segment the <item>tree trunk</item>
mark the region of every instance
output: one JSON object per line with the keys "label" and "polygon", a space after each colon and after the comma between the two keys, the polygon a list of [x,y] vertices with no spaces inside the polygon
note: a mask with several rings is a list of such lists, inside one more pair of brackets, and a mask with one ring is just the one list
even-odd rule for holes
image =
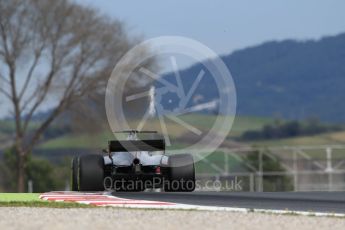
{"label": "tree trunk", "polygon": [[26,161],[25,163],[26,158],[25,157],[25,153],[22,151],[18,151],[17,154],[17,192],[25,192],[25,169]]}

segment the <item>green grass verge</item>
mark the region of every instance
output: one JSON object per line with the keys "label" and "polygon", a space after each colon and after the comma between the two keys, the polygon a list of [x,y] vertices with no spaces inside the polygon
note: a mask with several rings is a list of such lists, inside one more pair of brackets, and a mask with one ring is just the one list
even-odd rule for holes
{"label": "green grass verge", "polygon": [[10,202],[14,201],[19,202],[26,202],[37,201],[41,201],[41,199],[39,199],[39,195],[41,194],[33,193],[0,193],[0,202]]}
{"label": "green grass verge", "polygon": [[93,208],[98,207],[93,205],[82,204],[71,202],[63,202],[43,201],[9,201],[7,202],[0,202],[0,207],[36,207],[55,208]]}
{"label": "green grass verge", "polygon": [[39,194],[33,193],[0,193],[0,207],[38,207],[59,208],[89,208],[96,207],[96,206],[71,202],[62,202],[46,201],[39,199]]}

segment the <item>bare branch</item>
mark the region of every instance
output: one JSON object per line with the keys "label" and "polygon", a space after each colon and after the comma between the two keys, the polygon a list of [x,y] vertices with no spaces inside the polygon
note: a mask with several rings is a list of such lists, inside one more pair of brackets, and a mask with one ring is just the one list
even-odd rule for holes
{"label": "bare branch", "polygon": [[43,45],[40,49],[35,52],[35,55],[34,60],[32,64],[29,69],[28,74],[27,74],[25,82],[21,91],[19,95],[19,100],[21,100],[27,89],[31,80],[31,79],[36,67],[37,67],[39,59],[40,59],[43,49],[44,46]]}
{"label": "bare branch", "polygon": [[35,132],[30,142],[30,145],[27,147],[26,152],[28,152],[28,153],[32,151],[35,145],[36,145],[40,138],[43,133],[56,118],[62,113],[66,106],[67,105],[65,100],[60,101],[59,105],[57,106],[49,116],[38,128]]}
{"label": "bare branch", "polygon": [[9,100],[12,100],[12,98],[10,94],[11,93],[9,93],[3,89],[1,87],[0,89],[0,93],[1,93],[6,96]]}
{"label": "bare branch", "polygon": [[9,85],[10,85],[10,82],[7,78],[6,79],[4,75],[0,73],[0,80],[3,81]]}
{"label": "bare branch", "polygon": [[7,35],[5,27],[3,23],[1,21],[0,24],[0,34],[1,39],[2,39],[0,44],[2,44],[4,50],[3,53],[5,61],[7,64],[11,63],[10,53],[9,51]]}
{"label": "bare branch", "polygon": [[40,88],[38,92],[37,100],[31,108],[29,112],[24,120],[23,130],[24,132],[27,130],[28,124],[29,124],[31,120],[33,115],[35,112],[43,102],[44,101],[52,83],[53,77],[55,76],[56,72],[54,65],[55,64],[52,64],[52,68],[46,78],[46,80],[44,84]]}
{"label": "bare branch", "polygon": [[31,94],[31,95],[27,97],[27,99],[21,104],[23,104],[21,108],[21,109],[23,112],[24,114],[26,110],[37,97],[40,91],[38,90],[34,90]]}

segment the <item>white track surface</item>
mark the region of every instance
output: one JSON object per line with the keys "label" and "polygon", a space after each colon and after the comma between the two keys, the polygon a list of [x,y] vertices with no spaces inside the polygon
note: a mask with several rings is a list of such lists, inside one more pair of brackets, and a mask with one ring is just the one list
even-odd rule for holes
{"label": "white track surface", "polygon": [[313,217],[294,215],[287,215],[256,213],[246,213],[222,211],[205,211],[171,210],[139,209],[117,208],[74,208],[70,209],[64,208],[39,208],[17,207],[0,207],[0,230],[10,230],[14,229],[23,230],[37,230],[41,229],[58,230],[71,229],[76,230],[99,229],[106,230],[123,229],[154,230],[152,229],[166,230],[183,229],[194,230],[213,229],[226,230],[230,229],[241,230],[268,230],[266,229],[281,230],[344,230],[345,222],[345,218],[323,217]]}

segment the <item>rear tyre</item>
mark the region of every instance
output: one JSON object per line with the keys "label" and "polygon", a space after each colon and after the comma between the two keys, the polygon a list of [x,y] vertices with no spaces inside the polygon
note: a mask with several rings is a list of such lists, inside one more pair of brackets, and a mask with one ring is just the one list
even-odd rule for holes
{"label": "rear tyre", "polygon": [[104,183],[103,185],[104,179],[104,161],[103,156],[99,155],[84,155],[79,158],[79,183],[78,185],[79,191],[104,191]]}
{"label": "rear tyre", "polygon": [[71,190],[74,191],[78,191],[78,171],[79,157],[74,157],[72,160],[71,167],[72,165],[71,172]]}
{"label": "rear tyre", "polygon": [[169,157],[167,172],[166,181],[164,185],[164,190],[167,192],[191,192],[195,190],[195,170],[194,161],[192,155],[188,154],[181,154],[175,155]]}

